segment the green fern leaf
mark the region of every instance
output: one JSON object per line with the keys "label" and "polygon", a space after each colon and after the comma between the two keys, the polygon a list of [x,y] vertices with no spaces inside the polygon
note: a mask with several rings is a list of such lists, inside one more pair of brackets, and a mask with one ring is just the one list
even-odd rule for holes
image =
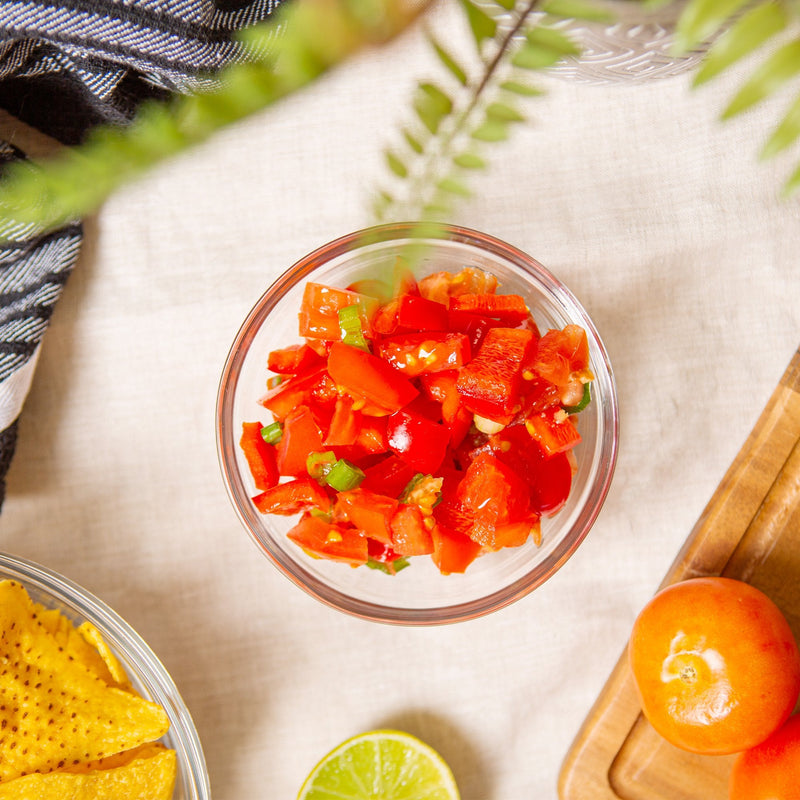
{"label": "green fern leaf", "polygon": [[459,0],[462,7],[466,13],[467,20],[471,31],[477,45],[480,48],[484,41],[492,38],[495,34],[497,27],[497,23],[489,15],[470,0]]}
{"label": "green fern leaf", "polygon": [[798,96],[790,106],[787,112],[762,149],[760,155],[761,159],[768,159],[785,149],[800,138],[800,96]]}
{"label": "green fern leaf", "polygon": [[525,40],[519,49],[510,60],[513,65],[520,68],[530,70],[542,70],[550,67],[567,55],[575,55],[579,54],[579,49],[570,38],[556,29],[543,26],[537,26],[527,33]]}
{"label": "green fern leaf", "polygon": [[386,150],[384,155],[390,170],[396,175],[401,178],[406,178],[409,173],[407,166],[394,152]]}
{"label": "green fern leaf", "polygon": [[548,0],[541,5],[541,10],[548,14],[563,18],[576,19],[611,24],[615,19],[614,14],[598,5],[584,0]]}
{"label": "green fern leaf", "polygon": [[684,54],[714,36],[721,27],[746,4],[749,0],[691,0],[680,15],[676,26],[674,38],[674,52],[678,55]]}
{"label": "green fern leaf", "polygon": [[800,188],[800,164],[783,186],[782,195],[786,198],[793,196]]}
{"label": "green fern leaf", "polygon": [[751,77],[737,93],[722,114],[722,119],[728,119],[751,108],[772,94],[785,82],[800,73],[800,40],[795,40],[788,43],[779,49],[754,71]]}
{"label": "green fern leaf", "polygon": [[783,6],[771,0],[751,9],[745,14],[711,46],[694,77],[693,85],[698,86],[715,77],[743,57],[748,55],[785,28],[788,21],[786,11]]}
{"label": "green fern leaf", "polygon": [[440,180],[437,184],[437,188],[441,191],[462,197],[470,197],[472,193],[468,187],[461,181],[451,176]]}
{"label": "green fern leaf", "polygon": [[456,165],[462,168],[471,170],[484,169],[488,166],[485,160],[476,154],[471,152],[464,152],[454,156],[453,161]]}
{"label": "green fern leaf", "polygon": [[515,0],[493,0],[499,7],[506,11],[513,11],[516,5]]}
{"label": "green fern leaf", "polygon": [[507,122],[520,122],[525,120],[525,116],[510,104],[498,102],[494,102],[487,105],[486,112],[487,117],[496,120]]}
{"label": "green fern leaf", "polygon": [[515,94],[526,97],[540,96],[544,94],[543,90],[537,87],[514,80],[508,80],[500,83],[500,89]]}
{"label": "green fern leaf", "polygon": [[412,151],[420,156],[424,151],[424,147],[417,137],[412,134],[407,128],[402,129],[402,134],[407,144]]}
{"label": "green fern leaf", "polygon": [[508,125],[505,121],[494,119],[487,119],[469,133],[473,139],[486,142],[497,142],[505,140],[509,137]]}
{"label": "green fern leaf", "polygon": [[431,45],[443,64],[462,86],[466,85],[468,80],[468,76],[466,71],[444,46],[441,45],[433,35],[429,35],[428,38]]}
{"label": "green fern leaf", "polygon": [[423,124],[431,134],[436,134],[441,124],[442,120],[450,114],[453,108],[453,102],[449,95],[432,83],[425,82],[418,84],[416,95],[413,102],[413,106]]}

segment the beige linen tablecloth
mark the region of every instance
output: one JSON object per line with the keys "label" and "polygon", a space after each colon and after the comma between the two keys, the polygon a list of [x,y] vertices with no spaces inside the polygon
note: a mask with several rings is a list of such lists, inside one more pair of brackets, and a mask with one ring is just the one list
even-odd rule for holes
{"label": "beige linen tablecloth", "polygon": [[452,221],[488,232],[528,252],[559,276],[580,298],[601,331],[615,369],[620,400],[621,440],[617,473],[604,509],[584,545],[557,575],[527,598],[493,616],[449,627],[405,629],[367,623],[330,610],[291,585],[256,551],[229,504],[218,469],[214,438],[216,384],[230,343],[247,311],[274,278],[310,249],[371,222],[366,201],[384,170],[380,153],[408,108],[413,82],[435,69],[419,29],[380,51],[365,54],[273,111],[241,124],[113,197],[85,226],[85,247],[48,330],[24,413],[0,525],[0,548],[41,563],[85,586],[113,607],[144,637],[172,674],[198,726],[216,800],[293,797],[316,760],[344,738],[383,725],[408,730],[438,748],[454,769],[464,800],[553,800],[562,758],[625,644],[631,622],[658,584],[748,432],[800,341],[799,200],[780,201],[779,186],[793,165],[789,157],[758,165],[755,155],[781,104],[765,107],[723,127],[716,119],[740,73],[693,93],[687,75],[645,83],[586,86],[549,78],[547,96],[526,106],[532,119],[495,152],[492,169],[473,183],[477,195],[459,208]]}

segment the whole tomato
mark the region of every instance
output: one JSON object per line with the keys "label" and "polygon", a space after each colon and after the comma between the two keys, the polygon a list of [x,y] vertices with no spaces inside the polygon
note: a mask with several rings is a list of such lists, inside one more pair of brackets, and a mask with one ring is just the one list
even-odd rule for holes
{"label": "whole tomato", "polygon": [[729,800],[800,800],[800,713],[789,719],[782,727],[761,744],[739,755],[736,759],[730,776],[729,793]]}
{"label": "whole tomato", "polygon": [[800,652],[789,625],[777,606],[761,591],[741,581],[719,577],[688,579],[662,589],[642,610],[635,621],[627,653],[644,714],[658,733],[679,748],[702,754],[728,754],[751,748],[765,740],[789,717],[800,693]]}

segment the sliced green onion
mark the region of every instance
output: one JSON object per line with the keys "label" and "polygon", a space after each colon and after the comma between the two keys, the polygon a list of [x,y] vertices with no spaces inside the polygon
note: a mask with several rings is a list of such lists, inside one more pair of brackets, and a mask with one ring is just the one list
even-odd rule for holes
{"label": "sliced green onion", "polygon": [[408,503],[413,492],[426,477],[425,473],[416,473],[407,484],[401,493],[398,499],[400,503]]}
{"label": "sliced green onion", "polygon": [[389,562],[380,561],[373,559],[368,559],[366,564],[369,568],[378,570],[390,575],[393,575],[411,565],[410,563],[405,557],[401,557]]}
{"label": "sliced green onion", "polygon": [[564,411],[568,414],[578,413],[587,407],[591,400],[591,394],[590,383],[588,382],[584,384],[584,391],[583,396],[579,402],[579,403],[573,406],[564,406]]}
{"label": "sliced green onion", "polygon": [[325,476],[325,482],[330,486],[337,491],[345,491],[356,488],[366,477],[364,472],[359,468],[345,459],[339,459],[330,469]]}
{"label": "sliced green onion", "polygon": [[265,442],[269,444],[275,444],[281,440],[283,428],[282,423],[276,421],[261,428],[261,435]]}
{"label": "sliced green onion", "polygon": [[276,375],[268,378],[267,383],[267,389],[271,390],[278,386],[282,383],[284,379],[282,375]]}
{"label": "sliced green onion", "polygon": [[319,518],[327,522],[332,522],[332,516],[330,512],[323,511],[322,509],[316,507],[312,507],[309,512],[311,516]]}
{"label": "sliced green onion", "polygon": [[306,463],[306,469],[310,477],[316,480],[321,484],[327,482],[327,477],[334,466],[336,462],[336,455],[331,451],[313,451],[307,456]]}
{"label": "sliced green onion", "polygon": [[369,346],[364,335],[361,318],[362,307],[357,304],[351,304],[340,309],[338,312],[339,323],[343,342],[352,346],[359,347],[360,349],[369,350]]}

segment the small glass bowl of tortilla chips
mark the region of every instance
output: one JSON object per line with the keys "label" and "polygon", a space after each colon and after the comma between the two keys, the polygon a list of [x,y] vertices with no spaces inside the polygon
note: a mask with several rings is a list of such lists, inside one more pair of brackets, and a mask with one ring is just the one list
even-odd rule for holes
{"label": "small glass bowl of tortilla chips", "polygon": [[12,555],[0,554],[0,654],[4,667],[0,679],[0,798],[6,800],[107,797],[145,797],[149,800],[209,800],[210,787],[201,746],[190,715],[166,670],[134,630],[108,607],[74,583],[45,568]]}

